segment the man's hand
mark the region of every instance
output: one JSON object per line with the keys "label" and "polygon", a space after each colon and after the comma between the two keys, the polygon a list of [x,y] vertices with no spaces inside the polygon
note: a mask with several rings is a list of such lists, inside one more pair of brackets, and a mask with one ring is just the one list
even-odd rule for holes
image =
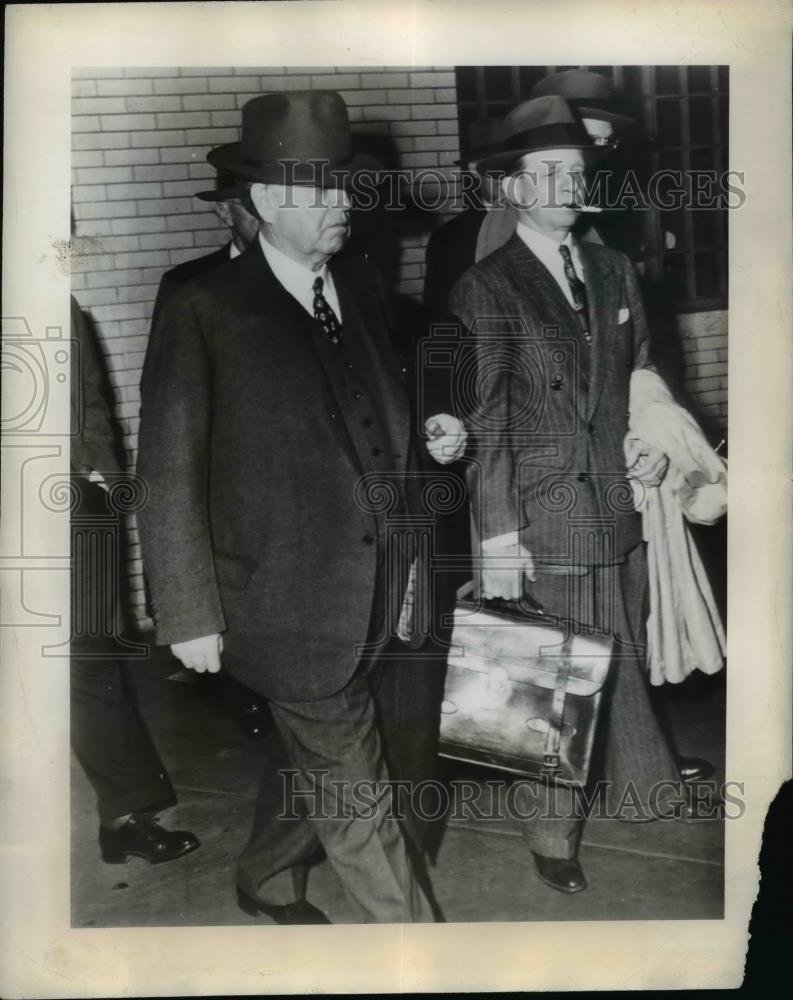
{"label": "man's hand", "polygon": [[220,669],[220,654],[223,648],[223,640],[219,634],[213,634],[171,645],[171,650],[174,656],[181,661],[186,668],[194,670],[198,673],[208,672],[217,673]]}
{"label": "man's hand", "polygon": [[483,548],[481,554],[482,558],[481,595],[484,599],[501,598],[507,600],[520,600],[523,594],[523,578],[524,574],[532,581],[536,578],[532,556],[529,551],[520,544],[489,548]]}
{"label": "man's hand", "polygon": [[627,469],[629,476],[637,479],[646,487],[658,486],[663,480],[669,465],[669,460],[667,455],[659,449],[637,438],[633,438],[628,441],[626,453]]}
{"label": "man's hand", "polygon": [[467,433],[461,421],[457,418],[449,414],[441,413],[427,419],[424,426],[428,439],[426,447],[432,458],[440,464],[449,464],[460,458],[464,452],[467,442]]}

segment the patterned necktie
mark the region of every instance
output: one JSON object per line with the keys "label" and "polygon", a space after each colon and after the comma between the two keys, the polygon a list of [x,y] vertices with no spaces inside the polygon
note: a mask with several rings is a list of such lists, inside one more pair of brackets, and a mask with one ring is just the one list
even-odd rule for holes
{"label": "patterned necktie", "polygon": [[338,344],[342,336],[342,330],[341,325],[332,308],[327,301],[323,294],[324,281],[322,277],[317,277],[314,282],[312,288],[314,294],[313,305],[315,319],[319,324],[323,332],[334,345]]}
{"label": "patterned necktie", "polygon": [[568,282],[572,294],[575,310],[578,314],[582,326],[585,342],[589,346],[591,342],[589,327],[588,304],[585,284],[579,279],[575,271],[569,248],[566,244],[560,244],[559,249],[563,262],[565,276]]}

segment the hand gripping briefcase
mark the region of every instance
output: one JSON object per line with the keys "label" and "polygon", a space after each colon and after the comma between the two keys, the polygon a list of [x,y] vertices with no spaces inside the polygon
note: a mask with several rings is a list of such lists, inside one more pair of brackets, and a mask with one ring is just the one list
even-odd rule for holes
{"label": "hand gripping briefcase", "polygon": [[547,778],[566,785],[583,786],[587,781],[604,685],[612,653],[613,637],[600,634],[576,634],[571,624],[551,628],[535,615],[529,617],[507,602],[490,603],[462,600],[461,596],[470,590],[470,584],[458,593],[441,718],[439,753],[445,757],[491,767],[534,778]]}

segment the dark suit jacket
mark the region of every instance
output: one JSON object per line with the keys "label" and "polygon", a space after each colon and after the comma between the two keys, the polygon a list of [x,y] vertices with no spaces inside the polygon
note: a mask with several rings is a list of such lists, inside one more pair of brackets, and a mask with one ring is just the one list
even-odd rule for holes
{"label": "dark suit jacket", "polygon": [[470,208],[462,212],[432,233],[427,247],[424,292],[424,303],[431,320],[437,321],[446,318],[450,291],[458,280],[475,262],[476,245],[480,230],[487,213],[485,209]]}
{"label": "dark suit jacket", "polygon": [[94,471],[106,474],[118,474],[121,470],[115,426],[113,420],[111,397],[104,364],[95,334],[73,295],[71,301],[71,336],[78,344],[78,350],[72,352],[71,361],[70,401],[71,405],[71,431],[70,462],[72,471],[87,476]]}
{"label": "dark suit jacket", "polygon": [[213,252],[197,258],[186,261],[165,272],[160,282],[152,316],[152,328],[153,328],[163,308],[174,292],[186,284],[201,278],[229,260],[231,242],[229,241],[221,248]]}
{"label": "dark suit jacket", "polygon": [[383,531],[382,519],[356,488],[366,465],[348,415],[378,409],[384,431],[398,455],[395,479],[404,477],[410,449],[409,413],[400,370],[390,345],[382,290],[372,266],[361,260],[337,260],[330,264],[342,307],[346,340],[358,329],[366,370],[361,374],[375,391],[361,401],[336,399],[313,319],[274,277],[256,240],[244,254],[178,291],[166,304],[152,335],[143,382],[138,472],[147,482],[151,498],[138,518],[159,643],[169,644],[217,632],[224,632],[224,665],[246,684],[265,695],[288,700],[311,700],[339,691],[356,667],[355,645],[366,640]]}
{"label": "dark suit jacket", "polygon": [[[473,441],[469,481],[474,527],[483,540],[516,530],[536,560],[562,564],[609,561],[631,550],[641,539],[641,526],[625,476],[623,441],[628,429],[629,380],[633,369],[648,366],[648,333],[636,279],[628,258],[615,250],[587,242],[579,243],[589,303],[592,346],[587,357],[577,316],[554,279],[517,235],[466,273],[451,293],[451,310],[461,321],[464,337],[455,372],[455,399],[467,422]],[[593,530],[603,551],[571,554],[570,530]]]}

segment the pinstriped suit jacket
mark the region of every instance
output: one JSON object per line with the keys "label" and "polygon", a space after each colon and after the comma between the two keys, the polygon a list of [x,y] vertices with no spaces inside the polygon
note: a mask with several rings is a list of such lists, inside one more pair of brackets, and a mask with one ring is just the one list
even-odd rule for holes
{"label": "pinstriped suit jacket", "polygon": [[635,274],[628,259],[619,252],[593,243],[579,243],[589,304],[591,347],[585,345],[577,315],[546,268],[516,234],[502,247],[467,271],[455,286],[450,299],[451,311],[462,326],[462,343],[454,374],[454,404],[467,423],[472,442],[468,475],[475,535],[486,540],[515,530],[538,562],[598,564],[618,560],[641,540],[641,521],[634,509],[625,476],[623,442],[628,426],[629,381],[632,370],[649,366],[647,327]]}

